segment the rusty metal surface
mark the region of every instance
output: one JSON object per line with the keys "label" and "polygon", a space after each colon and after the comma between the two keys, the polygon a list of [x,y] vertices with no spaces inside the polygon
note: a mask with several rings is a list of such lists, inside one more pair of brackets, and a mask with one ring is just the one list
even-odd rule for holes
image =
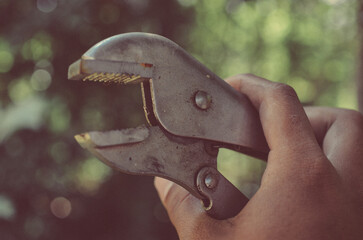
{"label": "rusty metal surface", "polygon": [[246,97],[235,90],[173,42],[158,35],[142,33],[129,33],[115,36],[98,43],[85,53],[81,58],[69,67],[68,77],[72,80],[110,82],[126,84],[141,83],[145,115],[151,127],[104,132],[93,132],[77,135],[76,139],[81,145],[107,164],[124,173],[133,174],[159,176],[169,179],[179,184],[208,205],[206,212],[217,219],[229,218],[237,214],[247,202],[247,198],[216,170],[216,158],[219,147],[225,147],[266,160],[269,149],[264,137],[258,114]]}

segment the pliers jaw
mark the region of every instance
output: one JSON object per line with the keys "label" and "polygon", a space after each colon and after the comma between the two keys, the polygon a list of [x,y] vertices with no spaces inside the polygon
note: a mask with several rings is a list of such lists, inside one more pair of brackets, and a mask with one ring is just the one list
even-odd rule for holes
{"label": "pliers jaw", "polygon": [[92,132],[76,135],[76,139],[81,145],[108,165],[122,172],[129,174],[157,176],[172,180],[185,188],[195,196],[201,199],[205,198],[197,189],[194,182],[197,171],[205,166],[216,166],[216,156],[211,155],[204,151],[204,142],[199,140],[181,138],[173,136],[157,127],[153,127],[139,126],[141,127],[105,132]]}
{"label": "pliers jaw", "polygon": [[97,133],[92,132],[79,135],[76,138],[83,146],[107,164],[125,173],[158,176],[169,179],[179,184],[204,202],[207,212],[212,216],[221,220],[236,215],[249,200],[217,171],[216,157],[217,147],[226,147],[261,158],[267,158],[268,149],[257,113],[245,96],[237,92],[217,76],[192,57],[176,44],[165,38],[157,35],[141,33],[130,33],[115,36],[98,43],[84,54],[80,59],[69,67],[68,78],[74,80],[110,82],[124,84],[141,83],[145,114],[151,127],[143,127],[132,130],[126,130]]}
{"label": "pliers jaw", "polygon": [[76,135],[76,139],[80,144],[103,162],[117,170],[128,174],[157,176],[162,177],[173,181],[186,189],[193,195],[201,200],[205,209],[208,214],[217,219],[224,219],[232,217],[241,210],[249,200],[222,175],[216,170],[217,162],[217,152],[209,150],[210,146],[205,141],[189,138],[182,138],[169,134],[157,126],[151,127],[142,126],[137,128],[103,132],[92,132]]}

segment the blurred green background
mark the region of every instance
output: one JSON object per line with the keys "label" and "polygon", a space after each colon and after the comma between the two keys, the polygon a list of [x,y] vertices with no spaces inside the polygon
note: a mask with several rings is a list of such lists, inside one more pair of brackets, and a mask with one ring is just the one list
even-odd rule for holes
{"label": "blurred green background", "polygon": [[[270,79],[290,84],[295,88],[301,101],[305,104],[326,105],[357,109],[356,72],[359,48],[357,16],[359,0],[249,0],[110,0],[78,1],[62,0],[0,0],[0,240],[24,239],[177,239],[176,233],[169,221],[153,187],[153,178],[130,176],[115,172],[93,157],[75,142],[73,135],[90,130],[104,130],[134,127],[145,122],[143,114],[141,96],[138,86],[117,87],[89,83],[85,84],[67,80],[67,67],[93,45],[107,37],[121,33],[138,31],[157,33],[175,41],[222,78],[232,75],[249,72]],[[219,169],[249,196],[256,191],[265,166],[263,162],[245,157],[227,150],[221,150],[219,158]]]}

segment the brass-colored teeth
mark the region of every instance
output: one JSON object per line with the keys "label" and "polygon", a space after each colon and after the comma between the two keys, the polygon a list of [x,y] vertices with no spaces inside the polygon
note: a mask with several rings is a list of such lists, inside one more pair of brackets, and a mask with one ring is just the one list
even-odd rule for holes
{"label": "brass-colored teeth", "polygon": [[94,73],[83,78],[82,81],[87,81],[100,82],[109,83],[128,84],[133,82],[141,78],[141,76],[140,75],[136,75],[124,73],[106,73],[100,72],[98,73]]}

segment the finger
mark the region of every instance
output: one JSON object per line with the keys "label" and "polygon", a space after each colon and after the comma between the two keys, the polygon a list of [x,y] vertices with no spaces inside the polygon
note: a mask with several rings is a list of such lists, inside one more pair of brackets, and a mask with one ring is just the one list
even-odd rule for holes
{"label": "finger", "polygon": [[335,144],[335,142],[340,139],[335,138],[327,137],[327,133],[329,133],[337,127],[336,123],[338,116],[342,114],[342,111],[339,109],[324,107],[314,107],[310,106],[308,107],[304,107],[304,109],[312,126],[317,140],[319,144],[322,148],[325,154],[328,156],[331,150],[330,144]]}
{"label": "finger", "polygon": [[339,173],[340,175],[348,177],[356,177],[356,174],[360,176],[363,169],[363,116],[358,112],[350,110],[322,107],[305,107],[305,110],[313,128],[317,139],[327,157],[332,163]]}
{"label": "finger", "polygon": [[157,191],[162,202],[167,211],[171,221],[175,227],[181,239],[199,239],[198,236],[202,236],[206,239],[213,239],[214,234],[218,236],[221,232],[224,232],[224,223],[213,219],[208,216],[202,206],[201,201],[193,196],[186,190],[180,186],[168,180],[156,177],[154,183]]}
{"label": "finger", "polygon": [[[270,166],[276,162],[281,164],[282,161],[284,166],[288,166],[301,167],[306,164],[314,164],[317,159],[324,161],[323,153],[315,137],[313,130],[302,106],[294,90],[289,86],[279,83],[275,83],[253,75],[239,75],[226,79],[233,87],[247,96],[258,111],[260,115],[261,122],[266,139],[271,151],[270,152],[268,161]],[[304,159],[304,161],[296,161],[297,158]]]}
{"label": "finger", "polygon": [[169,214],[169,216],[173,222],[177,222],[183,219],[175,218],[174,216],[179,214],[180,211],[189,216],[194,218],[200,216],[205,215],[203,208],[200,201],[189,193],[189,192],[180,186],[171,181],[162,178],[156,177],[154,183],[157,191],[162,202]]}

